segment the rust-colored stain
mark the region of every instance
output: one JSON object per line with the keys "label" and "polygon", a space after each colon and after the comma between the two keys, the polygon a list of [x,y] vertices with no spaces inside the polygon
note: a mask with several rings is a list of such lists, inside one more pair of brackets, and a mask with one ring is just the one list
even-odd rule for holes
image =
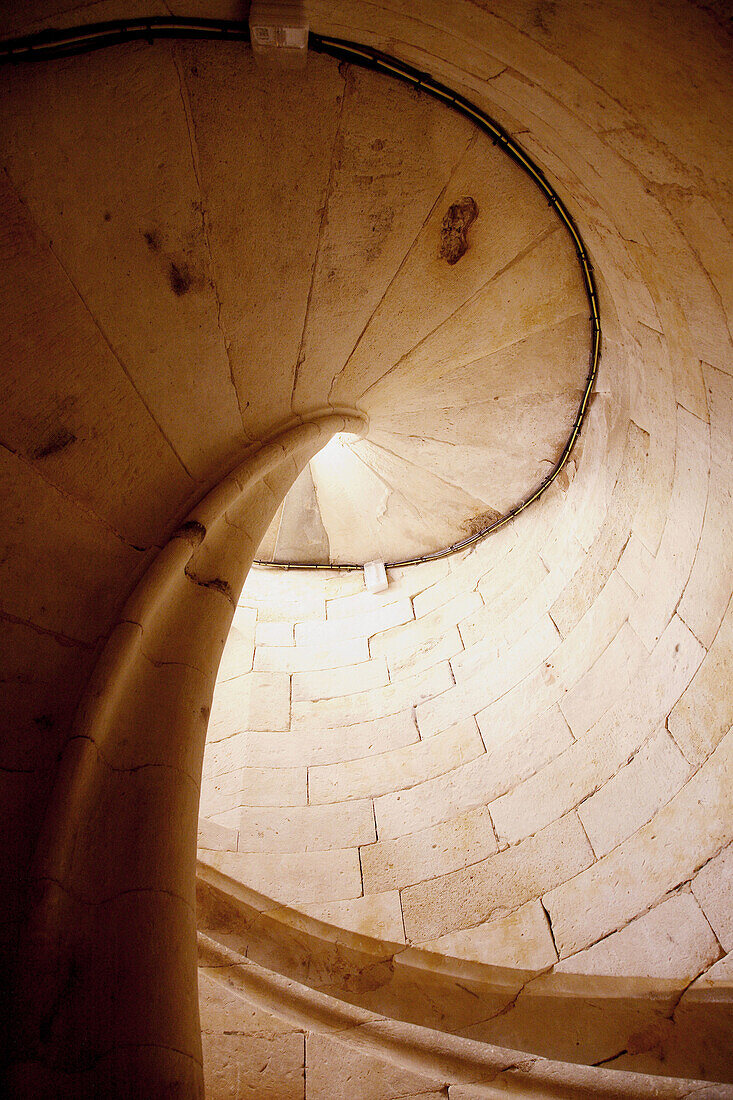
{"label": "rust-colored stain", "polygon": [[493,509],[489,508],[467,519],[462,525],[465,532],[470,536],[476,535],[483,531],[501,517],[501,513]]}
{"label": "rust-colored stain", "polygon": [[449,264],[455,264],[464,254],[468,248],[467,231],[478,215],[478,207],[473,197],[467,196],[450,205],[443,219],[441,229],[441,236],[440,257],[446,259]]}

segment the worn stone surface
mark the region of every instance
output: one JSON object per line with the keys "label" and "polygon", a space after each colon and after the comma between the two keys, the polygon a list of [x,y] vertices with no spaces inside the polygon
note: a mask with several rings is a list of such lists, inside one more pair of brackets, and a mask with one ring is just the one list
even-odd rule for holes
{"label": "worn stone surface", "polygon": [[[466,522],[510,507],[549,473],[574,417],[588,362],[589,321],[573,244],[543,194],[487,137],[422,91],[312,53],[305,73],[266,72],[240,43],[144,43],[0,71],[3,392],[1,425],[2,945],[11,970],[20,947],[21,1000],[0,1017],[20,1024],[23,1060],[9,1091],[23,1095],[201,1095],[204,1078],[224,1095],[308,1096],[303,1037],[250,1017],[234,1039],[218,1016],[222,1073],[202,1063],[196,1016],[193,869],[201,755],[209,721],[201,807],[217,811],[200,848],[240,882],[278,900],[267,942],[270,961],[296,955],[314,987],[326,971],[341,994],[387,1010],[386,1031],[400,1015],[526,1052],[495,1086],[547,1092],[533,1053],[571,1060],[549,1091],[585,1098],[590,1080],[634,1097],[656,1086],[619,1071],[656,1074],[665,1096],[730,1093],[730,951],[731,501],[730,48],[719,3],[530,4],[306,4],[312,29],[398,54],[491,112],[529,151],[572,212],[594,267],[604,338],[596,389],[577,449],[545,495],[503,531],[450,560],[396,572],[383,599],[368,600],[361,575],[254,572],[240,603],[237,593],[262,538],[268,553],[297,541],[300,514],[281,505],[300,468],[318,453],[301,504],[322,551],[329,526],[369,556],[387,556],[390,530],[411,554],[466,530]],[[137,3],[88,6],[30,1],[1,10],[1,33],[141,14]],[[369,439],[320,450],[328,435],[309,423],[288,443],[257,451],[290,421],[342,406],[369,414]],[[457,264],[437,255],[444,213],[469,195],[480,210]],[[362,1062],[347,1085],[397,1096],[437,1090]],[[359,932],[404,939],[430,942],[431,963],[407,963],[382,945],[357,948]],[[314,950],[300,905],[334,923]],[[339,1062],[326,1051],[317,1091],[335,1096]],[[527,982],[522,966],[551,967],[555,941],[562,964]],[[439,1087],[457,1097],[471,1090],[444,1073]],[[383,683],[357,683],[360,664]],[[212,15],[243,17],[225,0]]]}

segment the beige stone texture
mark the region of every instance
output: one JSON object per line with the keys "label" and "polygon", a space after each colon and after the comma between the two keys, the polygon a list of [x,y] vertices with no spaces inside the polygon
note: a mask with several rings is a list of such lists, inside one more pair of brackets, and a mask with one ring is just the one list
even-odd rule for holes
{"label": "beige stone texture", "polygon": [[213,777],[202,792],[201,805],[203,815],[220,819],[223,813],[241,806],[291,806],[304,805],[307,801],[307,771],[305,767],[270,769],[251,767],[237,767],[232,770]]}
{"label": "beige stone texture", "polygon": [[309,770],[308,783],[310,801],[315,804],[379,795],[389,791],[411,787],[456,768],[466,761],[474,759],[485,751],[475,721],[468,719],[456,724],[428,741],[337,764],[312,766]]}
{"label": "beige stone texture", "polygon": [[403,887],[428,878],[441,876],[468,863],[474,863],[495,853],[498,846],[493,832],[490,814],[486,807],[479,807],[422,830],[414,830],[409,835],[362,846],[360,854],[365,894]]}
{"label": "beige stone texture", "polygon": [[594,857],[577,815],[568,814],[518,845],[504,850],[487,859],[445,876],[423,882],[402,891],[403,909],[408,940],[419,941],[435,938],[452,930],[488,919],[497,911],[517,908],[554,884],[566,882],[593,863]]}
{"label": "beige stone texture", "polygon": [[425,1100],[437,1100],[446,1093],[440,1075],[432,1079],[377,1059],[326,1036],[308,1035],[306,1042],[306,1077],[305,1100],[324,1100],[328,1097],[338,1100],[394,1100],[398,1097],[408,1100],[419,1097]]}
{"label": "beige stone texture", "polygon": [[[299,72],[262,62],[245,42],[146,36],[62,58],[0,57],[0,337],[3,371],[0,465],[2,955],[0,1044],[12,1053],[2,1092],[11,1096],[241,1098],[561,1097],[565,1100],[732,1097],[731,876],[733,285],[730,262],[731,54],[727,4],[679,0],[618,3],[307,0],[302,8],[313,32],[397,57],[445,85],[446,93],[398,80],[383,57],[370,69],[314,48]],[[576,447],[545,493],[498,532],[447,558],[391,569],[385,594],[366,593],[362,571],[250,568],[253,559],[388,562],[443,549],[521,502],[552,472],[575,420],[589,365],[590,309],[581,277],[587,255],[603,330],[598,374]],[[27,0],[0,9],[0,37],[111,20],[143,17],[247,19],[233,0],[179,6]],[[497,120],[538,165],[528,173],[450,102],[456,92]],[[440,254],[449,220],[470,196],[477,212],[457,263]]]}
{"label": "beige stone texture", "polygon": [[641,599],[630,614],[630,624],[648,648],[652,649],[677,607],[678,593],[684,589],[698,545],[705,509],[710,458],[709,453],[709,425],[678,405],[675,474],[672,494],[669,502],[667,524]]}
{"label": "beige stone texture", "polygon": [[360,898],[324,904],[317,903],[300,905],[301,910],[313,917],[335,926],[339,929],[397,943],[404,942],[404,931],[399,890],[394,890],[381,893],[372,893]]}
{"label": "beige stone texture", "polygon": [[200,817],[198,825],[197,844],[199,849],[225,850],[236,851],[238,847],[239,835],[238,830],[227,828],[214,822],[209,819]]}
{"label": "beige stone texture", "polygon": [[383,795],[373,800],[379,837],[383,839],[407,834],[451,818],[468,809],[490,803],[570,745],[573,738],[560,711],[556,706],[522,729],[516,731],[509,727],[493,731],[490,741],[484,731],[487,748],[486,753],[433,779],[424,781],[417,786]]}
{"label": "beige stone texture", "polygon": [[268,1100],[302,1100],[303,1090],[305,1035],[295,1027],[245,1001],[235,993],[227,991],[200,970],[199,987],[206,1095],[214,1100],[246,1100],[260,1096]]}
{"label": "beige stone texture", "polygon": [[351,801],[344,805],[241,808],[239,815],[239,852],[292,852],[356,847],[362,844],[367,845],[376,839],[373,811],[371,801]]}
{"label": "beige stone texture", "polygon": [[287,622],[270,622],[265,621],[256,623],[255,636],[256,645],[264,650],[286,646],[292,647],[294,643],[294,624]]}
{"label": "beige stone texture", "polygon": [[636,534],[632,533],[619,559],[618,566],[618,572],[637,595],[641,595],[645,590],[649,575],[654,563],[654,557]]}
{"label": "beige stone texture", "polygon": [[422,736],[429,737],[444,728],[449,721],[477,714],[495,699],[508,693],[542,661],[560,640],[556,628],[549,618],[545,617],[538,630],[529,631],[508,649],[481,643],[460,655],[450,663],[455,669],[456,687],[417,707],[417,719]]}
{"label": "beige stone texture", "polygon": [[441,636],[426,636],[423,640],[414,638],[409,649],[393,656],[386,656],[391,681],[395,682],[405,678],[420,674],[436,665],[452,658],[462,651],[463,645],[457,626],[451,628]]}
{"label": "beige stone texture", "polygon": [[325,698],[341,697],[364,692],[370,692],[374,689],[384,687],[390,682],[386,661],[382,657],[339,668],[327,668],[320,671],[298,672],[292,676],[292,699],[294,705],[304,702],[317,702]]}
{"label": "beige stone texture", "polygon": [[618,503],[607,523],[601,528],[582,565],[551,610],[552,620],[564,637],[588,608],[616,565],[630,534],[630,526],[638,504],[640,481],[644,468],[648,435],[631,421],[623,464],[612,496]]}
{"label": "beige stone texture", "polygon": [[308,621],[304,622],[296,622],[295,635],[297,645],[337,646],[344,641],[355,638],[368,638],[391,627],[407,622],[414,618],[412,602],[408,599],[401,599],[392,603],[381,606],[364,615],[354,615],[325,622]]}
{"label": "beige stone texture", "polygon": [[236,732],[251,730],[286,730],[289,724],[290,712],[290,677],[286,674],[256,671],[223,681],[218,682],[212,705],[210,740],[215,742]]}
{"label": "beige stone texture", "polygon": [[702,363],[710,425],[710,473],[703,525],[690,574],[679,607],[680,615],[707,648],[712,644],[726,608],[729,595],[724,578],[730,575],[732,564],[731,497],[730,488],[733,471],[733,452],[729,431],[733,410],[733,385],[730,375]]}
{"label": "beige stone texture", "polygon": [[720,690],[720,685],[729,683],[733,667],[733,602],[729,602],[723,621],[706,657],[689,685],[670,712],[668,723],[668,728],[687,758],[694,764],[700,764],[715,747],[733,724],[733,699],[730,692]]}
{"label": "beige stone texture", "polygon": [[692,894],[683,892],[674,895],[632,921],[622,929],[580,952],[565,958],[555,966],[555,972],[642,977],[666,979],[680,976],[690,980],[709,967],[720,956],[720,947]]}
{"label": "beige stone texture", "polygon": [[314,902],[320,903],[358,897],[363,893],[357,848],[340,851],[319,851],[288,853],[248,853],[212,852],[209,856],[210,864],[228,876],[281,903],[293,905]]}
{"label": "beige stone texture", "polygon": [[320,727],[333,728],[343,725],[351,725],[361,721],[387,717],[410,707],[417,708],[419,716],[420,705],[449,691],[455,683],[449,664],[444,662],[424,672],[370,691],[360,691],[335,697],[325,697],[310,701],[293,700],[291,726],[294,731],[309,730]]}
{"label": "beige stone texture", "polygon": [[648,821],[683,785],[693,771],[665,729],[661,729],[609,780],[594,794],[579,806],[578,813],[597,856],[602,856]]}
{"label": "beige stone texture", "polygon": [[249,622],[243,621],[243,616],[235,613],[235,618],[227,640],[227,645],[223,653],[217,676],[217,681],[224,681],[238,677],[251,671],[253,666],[255,647],[254,629],[255,623],[255,613],[248,609],[238,609],[236,610],[249,612],[251,618]]}
{"label": "beige stone texture", "polygon": [[729,845],[706,863],[697,873],[692,880],[691,889],[723,949],[728,952],[733,951],[733,847]]}
{"label": "beige stone texture", "polygon": [[569,690],[561,695],[559,702],[560,708],[574,734],[579,738],[586,734],[614,704],[634,679],[648,656],[648,652],[629,624],[625,622],[613,639],[590,667]]}
{"label": "beige stone texture", "polygon": [[696,869],[716,854],[727,841],[732,807],[730,779],[732,740],[729,735],[675,797],[647,824],[607,855],[569,881],[548,891],[544,896],[561,958],[579,950],[626,923],[635,914],[652,905],[671,889],[692,877]]}
{"label": "beige stone texture", "polygon": [[[326,670],[345,667],[367,661],[369,657],[368,641],[364,638],[355,638],[325,647],[302,645],[294,646],[292,642],[292,628],[290,634],[291,641],[286,645],[273,645],[258,642],[255,661],[255,666],[258,670],[294,674],[307,671]],[[261,624],[264,626],[285,624]]]}
{"label": "beige stone texture", "polygon": [[204,762],[205,771],[227,770],[230,764],[223,764],[223,760],[231,761],[232,766],[245,763],[257,767],[298,767],[305,763],[311,765],[330,764],[364,757],[413,744],[420,739],[412,710],[403,710],[383,718],[326,729],[319,727],[309,730],[279,733],[253,731],[240,734],[210,745],[207,749]]}
{"label": "beige stone texture", "polygon": [[526,598],[528,592],[541,583],[549,571],[539,555],[532,555],[529,559],[522,561],[521,568],[514,571],[511,559],[509,574],[505,583],[497,586],[495,577],[490,573],[488,577],[479,581],[478,590],[484,601],[478,610],[460,620],[459,627],[464,644],[467,648],[491,635],[500,625]]}
{"label": "beige stone texture", "polygon": [[[608,711],[585,737],[579,740],[524,783],[492,804],[492,815],[499,838],[511,843],[534,832],[582,801],[613,775],[640,746],[664,717],[669,703],[690,679],[702,656],[700,646],[679,619],[674,619],[651,658],[652,668],[646,671],[646,684],[655,691],[622,698],[623,702]],[[663,666],[667,672],[665,680],[658,676],[657,670]]]}
{"label": "beige stone texture", "polygon": [[521,906],[513,912],[420,944],[427,950],[477,962],[527,970],[542,970],[554,964],[557,958],[547,915],[539,900],[533,900]]}

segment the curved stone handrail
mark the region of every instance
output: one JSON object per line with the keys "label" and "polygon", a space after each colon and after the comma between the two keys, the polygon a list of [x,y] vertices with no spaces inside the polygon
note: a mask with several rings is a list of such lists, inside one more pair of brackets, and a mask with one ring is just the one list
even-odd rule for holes
{"label": "curved stone handrail", "polygon": [[[573,1083],[581,1062],[590,1068],[615,1056],[618,1032],[624,1029],[631,1047],[645,1032],[669,1020],[679,1043],[685,1048],[693,1035],[714,1029],[716,1006],[729,1006],[733,997],[729,983],[708,981],[699,984],[653,979],[527,971],[470,962],[344,930],[277,903],[239,883],[199,860],[197,890],[199,940],[206,966],[235,968],[234,986],[253,987],[267,1002],[267,988],[282,1014],[288,1001],[287,983],[296,986],[298,1022],[321,1019],[322,1004],[329,1020],[351,1019],[355,1009],[392,1021],[389,1026],[404,1030],[404,1043],[411,1046],[410,1027],[440,1033],[442,1042],[466,1042],[461,1036],[482,1026],[476,1051],[506,1046],[505,1012],[521,997],[530,1004],[525,1013],[524,1027],[535,1003],[536,1018],[547,1019],[550,1013],[556,1024],[538,1051],[535,1037],[518,1023],[510,1034],[513,1062],[518,1048],[540,1062],[574,1063],[566,1083]],[[584,1058],[575,1060],[551,1036],[561,1030],[571,1035],[580,1020],[589,1031]],[[604,1092],[605,1077],[591,1079],[600,1090],[585,1095],[660,1095],[646,1090],[647,1075],[614,1070],[609,1081],[620,1071],[631,1080],[628,1093]],[[658,1083],[669,1073],[659,1056],[650,1071]],[[490,1025],[494,1019],[504,1028],[493,1040]],[[685,1011],[677,1019],[676,1012],[684,997]],[[577,1087],[590,1087],[581,1074]],[[685,1095],[685,1089],[663,1095]],[[690,1063],[686,1071],[692,1077],[695,1071]]]}
{"label": "curved stone handrail", "polygon": [[204,933],[198,932],[200,967],[209,977],[271,1013],[317,1033],[326,1034],[405,1069],[444,1079],[446,1086],[459,1085],[473,1086],[472,1096],[489,1098],[509,1096],[571,1100],[640,1100],[653,1097],[684,1098],[693,1094],[724,1099],[733,1096],[733,1088],[712,1086],[702,1081],[631,1073],[552,1060],[396,1020],[340,1000],[264,968]]}

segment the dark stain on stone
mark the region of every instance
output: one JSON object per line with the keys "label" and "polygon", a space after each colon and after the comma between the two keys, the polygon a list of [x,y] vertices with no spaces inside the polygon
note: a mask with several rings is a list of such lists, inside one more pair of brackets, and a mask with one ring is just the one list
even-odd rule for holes
{"label": "dark stain on stone", "polygon": [[206,527],[198,521],[190,520],[182,524],[174,533],[173,537],[178,537],[193,538],[199,545],[206,536]]}
{"label": "dark stain on stone", "polygon": [[201,581],[197,582],[201,584],[205,587],[213,589],[220,592],[225,595],[228,599],[233,600],[233,595],[230,586],[224,579],[218,578],[213,578],[212,580],[204,582]]}
{"label": "dark stain on stone", "polygon": [[42,714],[33,719],[35,725],[40,729],[46,731],[50,731],[54,725],[54,720],[50,715]]}
{"label": "dark stain on stone", "polygon": [[467,535],[472,536],[479,534],[500,518],[500,512],[490,508],[476,514],[465,521],[462,526]]}
{"label": "dark stain on stone", "polygon": [[210,707],[206,706],[202,706],[200,709],[201,719],[206,723],[208,722],[210,715]]}
{"label": "dark stain on stone", "polygon": [[199,576],[187,565],[184,571],[186,576],[194,583],[201,587],[216,591],[222,594],[233,606],[236,602],[230,586],[226,580],[216,577],[206,581]]}
{"label": "dark stain on stone", "polygon": [[532,24],[545,34],[550,34],[550,28],[549,24],[554,18],[556,14],[556,0],[540,0],[534,7],[532,14]]}
{"label": "dark stain on stone", "polygon": [[453,265],[462,257],[468,248],[467,231],[478,215],[478,206],[472,197],[466,196],[450,206],[443,219],[441,229],[441,236],[440,257],[446,259],[449,264]]}
{"label": "dark stain on stone", "polygon": [[76,441],[76,435],[65,428],[61,428],[56,431],[44,445],[36,449],[32,456],[36,459],[43,459],[59,452],[71,444]]}
{"label": "dark stain on stone", "polygon": [[186,294],[190,288],[192,283],[192,277],[187,267],[184,264],[178,265],[171,260],[169,271],[169,280],[171,288],[176,296],[180,297]]}
{"label": "dark stain on stone", "polygon": [[146,231],[143,234],[144,239],[151,252],[158,252],[161,248],[161,244],[159,234],[154,230]]}
{"label": "dark stain on stone", "polygon": [[103,215],[104,219],[105,222],[109,222],[111,219],[111,215],[110,211],[105,211],[104,216]]}

